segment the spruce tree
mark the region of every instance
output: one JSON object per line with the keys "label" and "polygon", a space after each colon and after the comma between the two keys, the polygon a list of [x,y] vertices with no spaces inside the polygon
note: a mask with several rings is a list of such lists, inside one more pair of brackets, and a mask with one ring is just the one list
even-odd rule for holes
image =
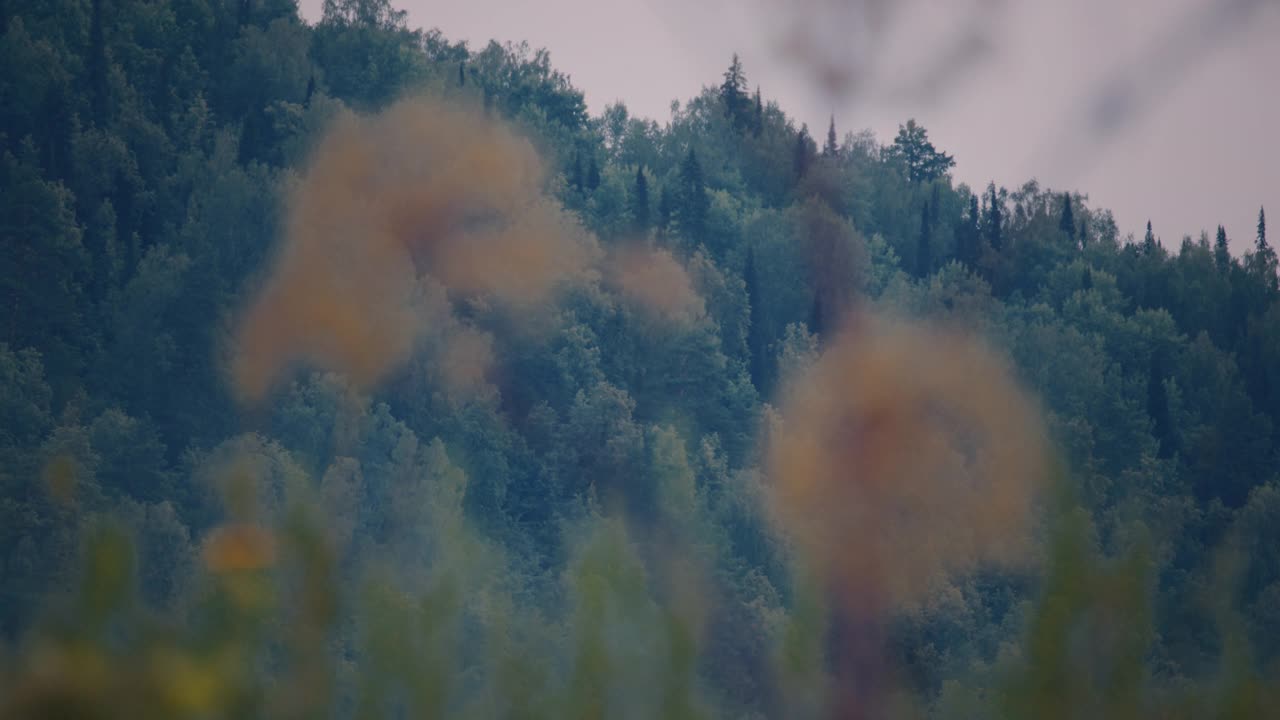
{"label": "spruce tree", "polygon": [[691,146],[680,168],[680,194],[676,208],[677,219],[686,238],[695,240],[700,238],[704,225],[709,206],[701,168],[695,151]]}
{"label": "spruce tree", "polygon": [[1144,253],[1148,255],[1154,254],[1157,247],[1157,242],[1153,232],[1152,224],[1149,219],[1147,222],[1142,248]]}
{"label": "spruce tree", "polygon": [[745,88],[746,80],[739,57],[735,52],[729,69],[724,73],[724,79],[720,87],[719,91],[725,114],[729,117],[735,129],[739,129],[750,126],[750,119],[748,113],[748,101]]}
{"label": "spruce tree", "polygon": [[803,178],[807,172],[810,161],[811,151],[810,147],[812,143],[808,132],[807,125],[803,125],[797,135],[796,142],[793,151],[793,168],[796,179]]}
{"label": "spruce tree", "polygon": [[1070,193],[1064,193],[1064,198],[1062,211],[1060,219],[1060,228],[1072,241],[1076,241],[1076,228]]}
{"label": "spruce tree", "polygon": [[1257,226],[1257,234],[1253,261],[1256,266],[1256,271],[1263,281],[1265,287],[1273,291],[1277,289],[1277,271],[1278,261],[1276,252],[1269,244],[1266,237],[1265,210],[1260,208]]}
{"label": "spruce tree", "polygon": [[649,228],[649,201],[648,183],[643,168],[638,166],[635,178],[631,200],[631,211],[636,230],[642,233]]}
{"label": "spruce tree", "polygon": [[839,154],[839,148],[834,121],[834,117],[832,114],[826,140],[822,153],[824,157],[834,158]]}
{"label": "spruce tree", "polygon": [[1224,227],[1220,224],[1217,229],[1214,247],[1214,254],[1215,264],[1220,271],[1225,271],[1230,267],[1231,257],[1229,250],[1229,241]]}
{"label": "spruce tree", "polygon": [[986,208],[986,216],[984,220],[984,232],[986,241],[994,251],[999,252],[1003,249],[1002,227],[1003,221],[1003,202],[999,195],[993,181],[989,184],[985,200]]}

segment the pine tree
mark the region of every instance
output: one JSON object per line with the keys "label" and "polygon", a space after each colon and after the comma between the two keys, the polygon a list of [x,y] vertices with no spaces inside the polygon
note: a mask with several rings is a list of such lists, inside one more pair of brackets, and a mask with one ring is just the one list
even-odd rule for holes
{"label": "pine tree", "polygon": [[812,141],[810,138],[807,125],[803,125],[797,135],[796,141],[793,152],[793,169],[797,179],[802,178],[807,172],[810,162]]}
{"label": "pine tree", "polygon": [[648,183],[643,168],[638,166],[631,198],[631,211],[636,230],[642,233],[649,228],[649,201]]}
{"label": "pine tree", "polygon": [[1225,272],[1230,267],[1231,261],[1231,256],[1229,250],[1229,241],[1224,227],[1220,224],[1217,229],[1214,247],[1214,255],[1215,263],[1218,269]]}
{"label": "pine tree", "polygon": [[754,255],[754,248],[748,247],[744,273],[745,290],[749,307],[749,323],[747,340],[749,356],[749,369],[752,381],[758,392],[764,394],[768,371],[768,344],[764,325],[762,300],[759,289],[759,278]]}
{"label": "pine tree", "polygon": [[729,69],[724,73],[724,78],[719,91],[725,114],[729,117],[735,129],[739,129],[750,126],[750,120],[747,110],[746,80],[739,57],[735,52]]}
{"label": "pine tree", "polygon": [[1276,252],[1269,244],[1266,237],[1265,210],[1260,208],[1257,226],[1257,234],[1253,261],[1256,267],[1256,272],[1262,279],[1266,287],[1273,291],[1277,289],[1277,271],[1278,261]]}
{"label": "pine tree", "polygon": [[839,154],[839,148],[834,121],[834,117],[832,114],[826,140],[822,153],[824,157],[833,158]]}
{"label": "pine tree", "polygon": [[1155,253],[1157,246],[1157,241],[1154,235],[1151,222],[1149,219],[1147,223],[1142,247],[1144,254],[1151,255]]}
{"label": "pine tree", "polygon": [[702,172],[695,150],[691,147],[680,168],[680,194],[676,208],[677,219],[686,238],[696,240],[701,236],[709,206],[709,202],[706,194]]}
{"label": "pine tree", "polygon": [[912,118],[904,125],[900,126],[899,132],[893,143],[886,151],[889,157],[896,158],[901,161],[911,182],[918,183],[929,182],[943,176],[955,163],[951,155],[938,151],[928,139],[927,131]]}
{"label": "pine tree", "polygon": [[1064,198],[1062,211],[1060,219],[1060,229],[1074,242],[1076,239],[1076,228],[1070,193],[1064,193]]}
{"label": "pine tree", "polygon": [[993,182],[988,185],[987,195],[984,201],[986,209],[983,228],[986,241],[994,251],[999,252],[1003,249],[1002,227],[1003,221],[1003,201],[1000,197]]}

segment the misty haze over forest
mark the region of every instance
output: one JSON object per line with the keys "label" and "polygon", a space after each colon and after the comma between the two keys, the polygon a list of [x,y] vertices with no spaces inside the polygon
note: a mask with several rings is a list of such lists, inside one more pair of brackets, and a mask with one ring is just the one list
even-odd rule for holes
{"label": "misty haze over forest", "polygon": [[[329,0],[303,17],[291,0],[7,0],[0,16],[0,717],[1040,718],[1265,718],[1280,700],[1280,273],[1262,207],[1194,236],[1126,232],[1088,193],[1029,180],[969,185],[958,178],[961,154],[908,115],[884,138],[827,116],[821,127],[801,121],[761,78],[778,75],[731,52],[660,122],[620,101],[593,106],[548,53],[525,44],[474,43],[426,29],[388,0]],[[865,81],[822,36],[794,44],[791,58],[834,99]],[[1275,14],[1262,0],[1212,5],[1218,24],[1190,36],[1206,46]],[[956,77],[942,72],[917,90],[942,96]],[[1116,100],[1158,105],[1152,88]],[[1148,70],[1195,59],[1156,55]],[[847,7],[889,13],[888,5],[850,0]]]}

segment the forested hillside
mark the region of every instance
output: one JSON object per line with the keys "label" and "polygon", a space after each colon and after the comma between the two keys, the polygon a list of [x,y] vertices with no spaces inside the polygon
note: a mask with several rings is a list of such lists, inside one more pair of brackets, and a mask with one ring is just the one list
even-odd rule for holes
{"label": "forested hillside", "polygon": [[796,125],[736,59],[663,122],[631,116],[620,102],[596,117],[544,50],[494,44],[478,49],[414,28],[385,0],[326,0],[322,21],[308,25],[290,0],[2,0],[0,13],[0,443],[0,715],[15,717],[465,716],[470,717],[1264,717],[1275,711],[1280,642],[1280,287],[1262,210],[1243,256],[1232,255],[1225,232],[1121,237],[1110,213],[1082,195],[1039,186],[970,188],[951,179],[954,160],[911,120],[892,138]]}

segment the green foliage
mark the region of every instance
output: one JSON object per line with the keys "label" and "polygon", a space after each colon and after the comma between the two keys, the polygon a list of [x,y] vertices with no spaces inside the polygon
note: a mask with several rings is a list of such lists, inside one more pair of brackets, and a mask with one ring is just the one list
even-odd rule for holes
{"label": "green foliage", "polygon": [[[438,716],[479,717],[824,717],[837,697],[831,654],[841,608],[770,518],[772,480],[762,471],[765,439],[783,421],[773,406],[846,321],[866,309],[981,335],[1009,354],[1020,380],[1039,397],[1070,491],[1041,523],[1037,567],[943,578],[917,606],[890,608],[883,624],[885,695],[942,717],[1263,717],[1276,706],[1273,666],[1280,654],[1280,492],[1275,471],[1280,420],[1280,279],[1261,210],[1251,251],[1233,258],[1224,229],[1166,248],[1152,232],[1122,239],[1109,212],[1035,183],[976,191],[950,180],[954,160],[912,119],[884,146],[868,133],[837,136],[833,116],[822,144],[750,85],[736,55],[722,78],[658,123],[611,104],[598,119],[545,50],[493,42],[478,50],[414,28],[387,0],[327,0],[314,26],[284,0],[155,2],[9,3],[0,20],[0,637],[11,646],[0,669],[0,714],[7,717]],[[628,240],[669,251],[695,300],[674,322],[629,299],[604,272],[587,271],[546,307],[506,309],[488,297],[422,286],[444,309],[387,383],[362,393],[343,376],[298,368],[260,408],[238,407],[226,371],[245,296],[261,283],[310,152],[329,125],[351,111],[374,111],[405,94],[425,94],[502,117],[528,137],[546,162],[545,190],[606,247]],[[479,338],[486,358],[451,358],[459,337]]]}

